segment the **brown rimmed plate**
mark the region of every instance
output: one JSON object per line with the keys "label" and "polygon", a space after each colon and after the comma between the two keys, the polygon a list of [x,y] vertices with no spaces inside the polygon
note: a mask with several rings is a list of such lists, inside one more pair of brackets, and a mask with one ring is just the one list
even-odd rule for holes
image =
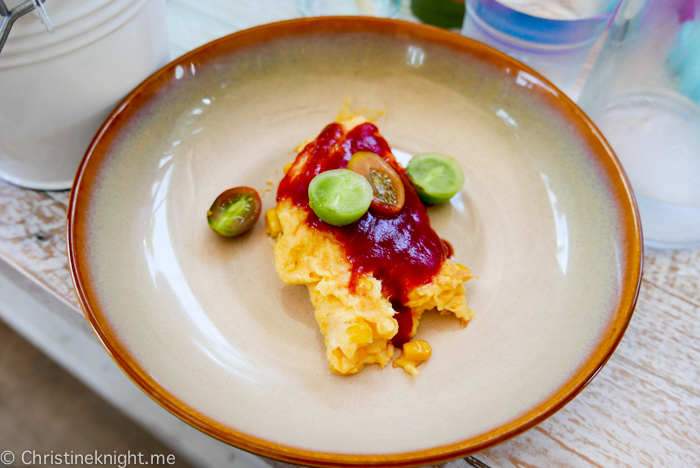
{"label": "brown rimmed plate", "polygon": [[[391,20],[364,18],[312,18],[266,25],[221,38],[170,63],[134,90],[105,122],[88,151],[76,178],[69,209],[68,244],[71,272],[84,312],[108,352],[135,383],[166,409],[202,431],[245,450],[286,461],[322,466],[420,466],[467,455],[506,440],[537,424],[565,405],[595,376],[613,352],[630,319],[640,283],[642,256],[641,231],[630,187],[612,151],[588,118],[565,96],[531,69],[481,44],[443,30]],[[430,342],[434,353],[416,380],[399,369],[371,366],[351,378],[329,373],[322,342],[304,286],[283,286],[275,272],[270,241],[261,222],[250,233],[235,239],[218,238],[206,224],[206,211],[218,194],[231,186],[254,186],[263,196],[264,210],[275,205],[275,187],[296,146],[331,122],[348,96],[353,107],[387,110],[376,125],[399,155],[433,150],[455,157],[468,177],[464,189],[447,204],[430,208],[431,224],[454,248],[456,261],[467,265],[478,278],[467,283],[467,298],[477,315],[465,330],[453,318],[427,314],[417,336]]]}

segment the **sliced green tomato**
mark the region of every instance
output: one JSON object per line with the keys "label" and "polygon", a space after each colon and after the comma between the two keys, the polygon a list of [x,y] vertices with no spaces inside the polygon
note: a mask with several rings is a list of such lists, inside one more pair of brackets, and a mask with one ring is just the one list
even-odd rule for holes
{"label": "sliced green tomato", "polygon": [[413,157],[408,164],[406,171],[419,196],[423,202],[433,204],[443,203],[459,192],[465,181],[464,173],[458,163],[450,157],[435,153],[421,153]]}
{"label": "sliced green tomato", "polygon": [[358,173],[367,179],[373,190],[373,199],[371,205],[372,208],[387,214],[394,214],[399,212],[403,206],[405,201],[405,190],[402,182],[399,176],[389,163],[384,160],[381,156],[371,152],[358,152],[353,155],[348,163],[348,169]]}
{"label": "sliced green tomato", "polygon": [[315,177],[309,185],[309,205],[317,216],[326,223],[337,226],[347,225],[361,218],[369,208],[373,198],[372,187],[366,179],[357,173],[346,169],[337,169],[323,172]]}
{"label": "sliced green tomato", "polygon": [[261,213],[262,203],[259,195],[256,190],[248,187],[236,187],[225,191],[218,196],[207,213],[207,217],[208,223],[212,230],[223,236],[230,237],[238,236],[251,229],[258,219]]}

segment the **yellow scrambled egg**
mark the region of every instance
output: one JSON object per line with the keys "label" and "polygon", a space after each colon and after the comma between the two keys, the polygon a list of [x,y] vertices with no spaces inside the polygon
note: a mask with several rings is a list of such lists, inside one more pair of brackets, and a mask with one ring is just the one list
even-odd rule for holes
{"label": "yellow scrambled egg", "polygon": [[[330,233],[316,230],[306,224],[307,212],[285,199],[266,214],[267,233],[277,238],[274,248],[274,260],[280,279],[286,284],[302,284],[307,286],[315,311],[315,317],[325,338],[326,352],[331,372],[341,375],[357,374],[367,364],[378,364],[383,367],[393,358],[395,350],[391,340],[398,331],[398,321],[393,317],[396,313],[391,304],[382,294],[382,283],[371,275],[364,275],[353,293],[349,288],[352,266],[345,256],[342,244]],[[421,314],[425,311],[434,309],[443,314],[453,313],[465,326],[473,315],[466,303],[463,282],[471,278],[470,270],[447,259],[430,283],[417,287],[408,294],[409,302],[405,305],[410,308],[414,318],[411,338],[415,335]],[[430,349],[426,342],[409,342],[404,345],[404,355],[394,361],[394,367],[400,366],[413,375],[419,375],[415,367],[430,356]],[[353,119],[351,126],[363,123],[364,119]]]}

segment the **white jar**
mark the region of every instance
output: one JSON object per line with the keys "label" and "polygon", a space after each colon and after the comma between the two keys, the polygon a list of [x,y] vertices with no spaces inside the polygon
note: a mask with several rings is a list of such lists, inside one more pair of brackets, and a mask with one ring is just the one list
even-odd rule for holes
{"label": "white jar", "polygon": [[24,16],[13,25],[6,43],[0,54],[0,178],[23,187],[48,190],[70,188],[79,164],[90,142],[102,123],[117,104],[144,79],[169,60],[165,13],[165,0],[47,0],[44,6],[56,32],[49,35],[33,12]]}

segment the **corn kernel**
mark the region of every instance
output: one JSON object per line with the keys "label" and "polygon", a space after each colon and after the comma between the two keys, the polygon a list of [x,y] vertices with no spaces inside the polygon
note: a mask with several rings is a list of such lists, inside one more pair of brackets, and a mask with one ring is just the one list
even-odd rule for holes
{"label": "corn kernel", "polygon": [[402,355],[393,361],[392,366],[394,368],[402,367],[405,371],[412,375],[414,378],[418,376],[420,372],[415,368],[423,361],[412,361],[408,360]]}
{"label": "corn kernel", "polygon": [[369,344],[372,340],[372,331],[368,324],[364,322],[360,322],[352,325],[348,328],[347,333],[350,339],[350,342],[355,344],[362,345]]}
{"label": "corn kernel", "polygon": [[365,279],[361,279],[358,283],[358,289],[360,289],[366,291],[372,291],[373,289],[373,283],[370,281]]}
{"label": "corn kernel", "polygon": [[415,341],[411,341],[403,345],[403,356],[406,360],[415,361],[423,361],[428,360],[431,356],[431,347],[426,341],[422,340]]}
{"label": "corn kernel", "polygon": [[281,225],[279,219],[277,215],[277,211],[276,207],[266,211],[265,217],[265,221],[266,231],[269,236],[274,237],[281,233]]}
{"label": "corn kernel", "polygon": [[290,162],[284,166],[283,169],[283,173],[286,175],[291,167],[292,167],[293,163],[294,162]]}
{"label": "corn kernel", "polygon": [[460,264],[456,264],[457,267],[461,270],[467,270],[469,269],[465,266]]}

